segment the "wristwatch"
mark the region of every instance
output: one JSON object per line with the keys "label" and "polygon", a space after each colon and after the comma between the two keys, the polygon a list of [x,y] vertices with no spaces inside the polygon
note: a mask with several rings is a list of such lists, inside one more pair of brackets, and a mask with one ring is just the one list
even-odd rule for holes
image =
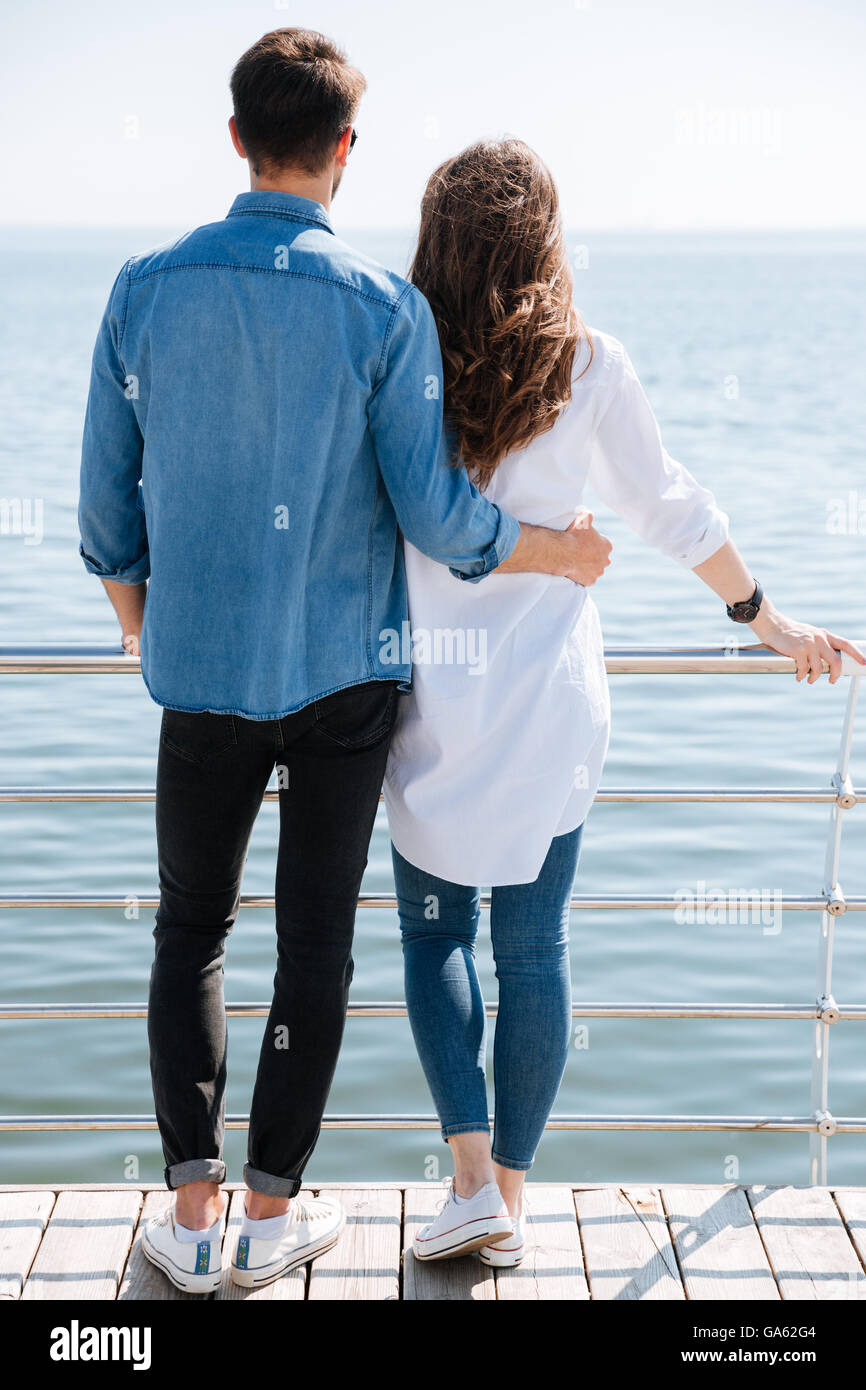
{"label": "wristwatch", "polygon": [[753,622],[759,612],[763,597],[763,591],[760,584],[756,579],[754,592],[748,600],[738,602],[732,605],[726,605],[726,610],[729,617],[734,622],[747,624]]}

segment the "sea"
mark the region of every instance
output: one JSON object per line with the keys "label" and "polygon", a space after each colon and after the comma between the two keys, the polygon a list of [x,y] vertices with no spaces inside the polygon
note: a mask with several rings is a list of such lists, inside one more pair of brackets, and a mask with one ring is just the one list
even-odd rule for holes
{"label": "sea", "polygon": [[[602,233],[569,232],[577,299],[585,322],[624,342],[657,415],[667,449],[715,493],[749,566],[782,612],[866,642],[866,233]],[[0,642],[115,644],[118,635],[108,601],[79,559],[75,516],[79,451],[93,341],[113,279],[126,257],[175,236],[182,228],[6,230],[0,232]],[[834,770],[850,681],[798,686],[791,675],[611,676],[613,731],[604,787],[826,788]],[[814,1027],[809,1020],[578,1019],[556,1111],[562,1115],[808,1116]],[[572,913],[573,993],[579,1002],[813,1004],[821,920],[820,913],[613,911]],[[587,894],[728,895],[821,894],[828,805],[603,803],[588,818],[576,891]],[[136,676],[0,676],[0,783],[6,786],[153,786],[160,713]],[[127,909],[0,910],[0,1003],[141,1002],[146,998],[154,914]],[[0,1021],[1,1114],[152,1114],[144,1020]],[[0,804],[0,883],[5,893],[149,894],[156,891],[153,805]],[[541,1144],[532,1179],[575,1182],[801,1183],[808,1181],[808,1137],[798,1133],[551,1131]],[[608,645],[721,645],[733,632],[720,601],[690,573],[656,553],[599,504],[595,521],[614,541],[613,563],[594,591]],[[0,1183],[161,1181],[163,1162],[156,1132],[0,1132]],[[350,1019],[328,1109],[333,1114],[433,1114],[406,1018]],[[447,1149],[435,1130],[342,1130],[324,1132],[306,1173],[311,1182],[436,1178],[450,1172]],[[364,909],[358,916],[354,1001],[390,1001],[404,998],[396,912]],[[225,978],[228,1001],[268,1000],[274,966],[273,914],[244,909],[230,938]],[[845,1020],[829,1030],[830,1110],[837,1116],[866,1116],[866,1026]],[[839,1005],[866,1003],[866,914],[852,911],[835,919],[833,990]],[[247,1113],[263,1023],[261,1018],[230,1022],[228,1110]],[[866,894],[866,805],[845,813],[839,881],[848,895]],[[254,833],[243,891],[272,893],[278,809],[264,805]],[[399,273],[409,265],[412,231],[341,228],[338,233]],[[834,1184],[866,1182],[866,1135],[838,1135],[829,1141],[829,1177]],[[386,820],[380,810],[363,890],[393,892]],[[852,777],[866,795],[866,694],[852,740]],[[485,917],[478,956],[487,1000],[497,998]],[[240,1179],[246,1135],[230,1130],[225,1145],[230,1179]],[[191,373],[207,345],[190,343]]]}

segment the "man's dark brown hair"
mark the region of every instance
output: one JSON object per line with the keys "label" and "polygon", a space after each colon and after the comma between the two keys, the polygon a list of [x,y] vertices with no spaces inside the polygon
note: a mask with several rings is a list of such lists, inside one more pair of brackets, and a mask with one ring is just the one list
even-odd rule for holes
{"label": "man's dark brown hair", "polygon": [[352,123],[367,83],[362,73],[348,64],[345,54],[330,40],[318,32],[295,28],[284,28],[267,33],[240,58],[233,71],[230,83],[238,135],[257,174],[289,167],[302,169],[313,176],[322,172],[332,158],[339,138]]}

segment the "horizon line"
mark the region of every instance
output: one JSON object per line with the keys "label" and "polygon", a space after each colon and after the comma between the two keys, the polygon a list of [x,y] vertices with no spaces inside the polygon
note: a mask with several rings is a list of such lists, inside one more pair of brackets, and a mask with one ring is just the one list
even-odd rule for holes
{"label": "horizon line", "polygon": [[[866,232],[866,222],[856,224],[812,224],[751,226],[740,224],[721,224],[707,226],[620,224],[621,225],[600,224],[569,227],[564,224],[566,230],[583,230],[597,232],[699,232],[711,233],[737,231],[751,232],[756,231],[778,232],[793,231],[853,231]],[[161,229],[171,224],[165,221],[141,222],[41,222],[7,221],[0,218],[0,230],[126,230]],[[347,225],[350,230],[364,230],[409,232],[417,229],[417,224],[354,223]]]}

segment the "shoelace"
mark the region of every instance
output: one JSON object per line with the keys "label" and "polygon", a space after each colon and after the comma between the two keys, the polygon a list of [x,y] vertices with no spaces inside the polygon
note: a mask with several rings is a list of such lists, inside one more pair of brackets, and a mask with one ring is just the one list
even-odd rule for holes
{"label": "shoelace", "polygon": [[447,1180],[445,1195],[441,1201],[437,1205],[436,1211],[438,1216],[445,1208],[449,1201],[453,1200],[455,1190],[453,1177]]}

